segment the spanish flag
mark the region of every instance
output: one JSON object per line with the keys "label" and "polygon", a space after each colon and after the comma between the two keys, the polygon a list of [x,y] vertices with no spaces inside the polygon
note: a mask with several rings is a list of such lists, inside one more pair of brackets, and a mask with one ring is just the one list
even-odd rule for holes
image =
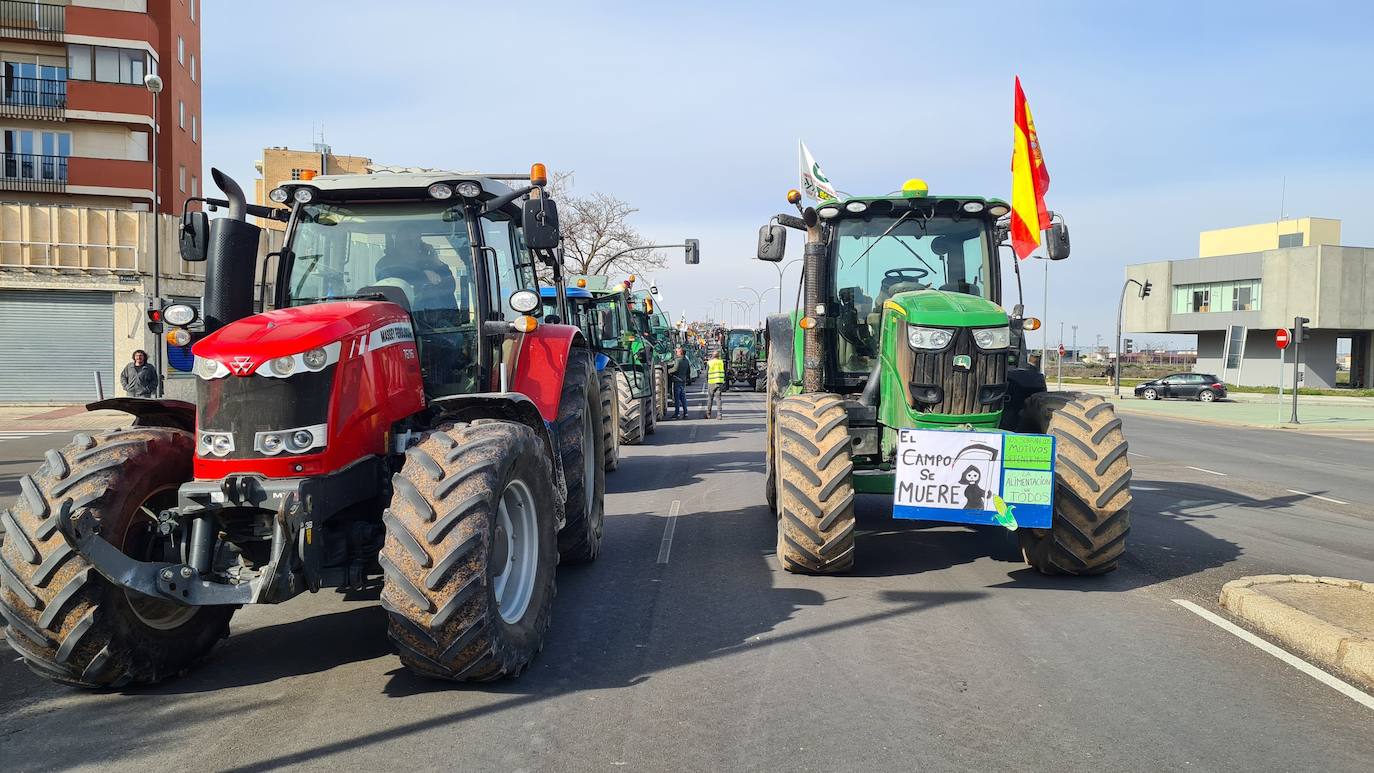
{"label": "spanish flag", "polygon": [[1041,242],[1041,231],[1050,227],[1050,219],[1044,200],[1050,182],[1031,114],[1018,76],[1015,81],[1014,118],[1014,148],[1012,164],[1011,237],[1014,252],[1021,259],[1026,259]]}

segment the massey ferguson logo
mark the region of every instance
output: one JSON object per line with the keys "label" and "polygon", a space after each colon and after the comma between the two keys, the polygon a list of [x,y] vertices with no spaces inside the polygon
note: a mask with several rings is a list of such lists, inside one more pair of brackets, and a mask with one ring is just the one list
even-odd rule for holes
{"label": "massey ferguson logo", "polygon": [[252,357],[246,356],[237,356],[232,358],[230,365],[231,370],[235,375],[242,376],[248,375],[253,370],[254,361]]}

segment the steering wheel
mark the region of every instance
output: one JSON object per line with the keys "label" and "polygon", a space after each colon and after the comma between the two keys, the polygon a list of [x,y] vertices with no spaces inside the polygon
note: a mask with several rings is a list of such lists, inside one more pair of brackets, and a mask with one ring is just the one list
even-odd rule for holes
{"label": "steering wheel", "polygon": [[919,281],[929,275],[930,271],[924,268],[916,267],[890,269],[884,273],[884,278],[891,279],[909,281]]}

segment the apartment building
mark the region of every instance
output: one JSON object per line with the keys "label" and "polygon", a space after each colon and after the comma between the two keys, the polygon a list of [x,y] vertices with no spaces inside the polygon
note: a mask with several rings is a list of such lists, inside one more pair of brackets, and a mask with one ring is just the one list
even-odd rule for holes
{"label": "apartment building", "polygon": [[[157,133],[158,211],[178,214],[185,199],[201,192],[202,133],[200,0],[0,0],[0,172],[0,202],[145,210],[153,208],[153,147],[150,138]],[[154,122],[154,96],[144,84],[148,74],[160,75],[164,88],[156,98],[158,117]]]}
{"label": "apartment building", "polygon": [[[358,156],[334,155],[329,145],[315,142],[313,149],[308,151],[291,149],[281,146],[265,148],[255,167],[260,176],[255,182],[255,201],[259,204],[276,208],[286,208],[266,198],[268,193],[284,181],[307,179],[315,175],[360,174],[371,173],[374,162],[369,158]],[[284,231],[286,225],[282,222],[257,219],[260,225],[275,230]]]}

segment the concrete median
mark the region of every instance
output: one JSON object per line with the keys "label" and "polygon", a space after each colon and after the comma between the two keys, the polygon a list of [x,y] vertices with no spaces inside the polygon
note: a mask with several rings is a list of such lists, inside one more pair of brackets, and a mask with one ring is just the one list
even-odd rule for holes
{"label": "concrete median", "polygon": [[1368,688],[1374,688],[1374,583],[1339,578],[1304,575],[1263,575],[1243,578],[1226,583],[1221,590],[1220,604],[1232,613],[1295,652],[1302,654]]}

